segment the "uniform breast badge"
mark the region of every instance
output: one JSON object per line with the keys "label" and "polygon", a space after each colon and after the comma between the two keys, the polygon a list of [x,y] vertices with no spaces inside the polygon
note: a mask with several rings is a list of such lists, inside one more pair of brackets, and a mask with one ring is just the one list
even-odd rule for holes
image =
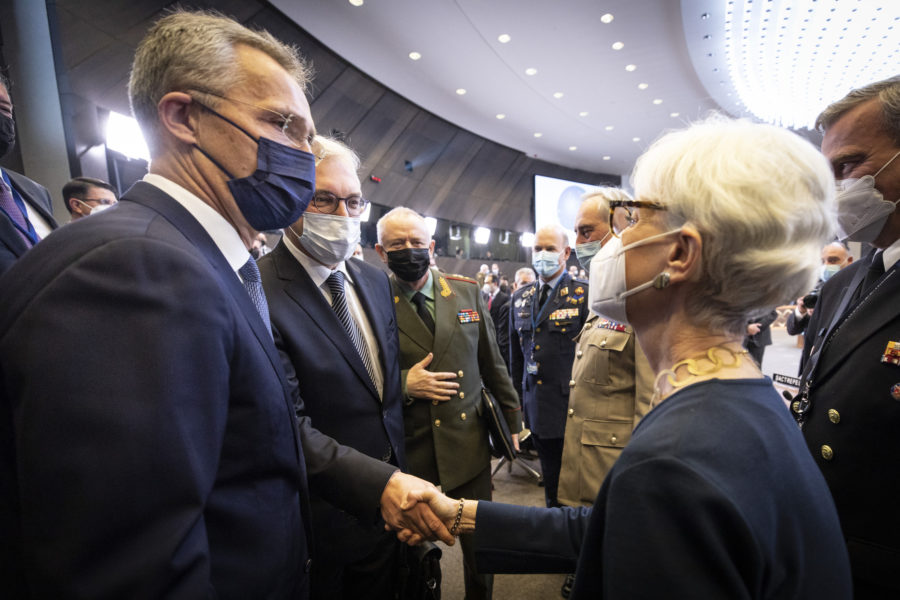
{"label": "uniform breast badge", "polygon": [[457,315],[458,319],[461,324],[470,323],[475,323],[480,322],[480,314],[476,310],[472,309],[464,309],[459,311]]}
{"label": "uniform breast badge", "polygon": [[394,296],[394,300],[395,304],[398,303],[399,303],[399,296]]}
{"label": "uniform breast badge", "polygon": [[889,341],[887,345],[884,353],[881,358],[881,362],[896,365],[900,365],[900,341]]}
{"label": "uniform breast badge", "polygon": [[896,400],[900,401],[900,383],[897,383],[892,386],[891,390],[891,394],[894,400]]}

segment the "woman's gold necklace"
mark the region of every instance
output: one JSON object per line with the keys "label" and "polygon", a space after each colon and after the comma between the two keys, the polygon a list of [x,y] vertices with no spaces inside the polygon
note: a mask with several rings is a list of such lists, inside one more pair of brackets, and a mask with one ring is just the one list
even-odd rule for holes
{"label": "woman's gold necklace", "polygon": [[[651,408],[658,402],[668,396],[671,392],[663,396],[660,386],[661,380],[665,377],[666,381],[674,391],[702,378],[706,378],[726,368],[739,368],[743,363],[743,356],[749,353],[745,348],[737,352],[723,346],[714,346],[707,349],[705,354],[682,360],[674,364],[671,368],[663,370],[657,375],[654,386],[654,393],[651,400]],[[679,381],[677,371],[683,367],[689,375]]]}

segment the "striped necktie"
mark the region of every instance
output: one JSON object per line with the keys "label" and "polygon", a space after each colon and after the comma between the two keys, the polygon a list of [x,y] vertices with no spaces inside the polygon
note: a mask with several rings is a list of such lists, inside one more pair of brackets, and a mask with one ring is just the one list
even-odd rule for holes
{"label": "striped necktie", "polygon": [[261,281],[261,276],[257,264],[251,256],[246,263],[237,271],[243,280],[243,284],[249,295],[269,333],[272,335],[271,326],[268,307]]}
{"label": "striped necktie", "polygon": [[335,271],[325,280],[332,297],[332,307],[336,315],[342,324],[361,359],[374,386],[376,381],[373,363],[367,344],[357,324],[352,317],[347,303],[344,286],[344,273],[340,271]]}
{"label": "striped necktie", "polygon": [[24,232],[29,230],[28,222],[25,216],[14,199],[11,190],[1,178],[0,181],[0,207],[17,226],[16,229],[20,236],[30,249],[34,244],[27,234]]}

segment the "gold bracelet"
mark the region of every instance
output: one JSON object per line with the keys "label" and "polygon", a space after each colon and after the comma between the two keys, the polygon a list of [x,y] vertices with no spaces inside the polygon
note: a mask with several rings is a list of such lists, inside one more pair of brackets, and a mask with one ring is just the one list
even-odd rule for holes
{"label": "gold bracelet", "polygon": [[462,516],[465,499],[460,497],[459,504],[454,523],[450,530],[450,534],[455,537],[459,535],[459,528]]}

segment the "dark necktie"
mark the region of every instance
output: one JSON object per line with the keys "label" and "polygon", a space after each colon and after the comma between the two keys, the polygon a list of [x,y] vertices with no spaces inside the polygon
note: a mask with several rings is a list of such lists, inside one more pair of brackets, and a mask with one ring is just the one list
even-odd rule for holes
{"label": "dark necktie", "polygon": [[271,327],[267,303],[261,282],[261,278],[259,270],[255,261],[252,257],[237,271],[243,280],[243,284],[258,312],[267,330],[271,334]]}
{"label": "dark necktie", "polygon": [[332,299],[332,307],[343,326],[362,361],[374,386],[376,381],[373,363],[367,344],[357,324],[352,317],[346,299],[344,284],[344,274],[340,271],[334,271],[325,281],[331,293]]}
{"label": "dark necktie", "polygon": [[435,323],[426,305],[426,297],[420,292],[416,292],[411,301],[416,305],[417,314],[433,335],[435,331]]}
{"label": "dark necktie", "polygon": [[848,309],[858,303],[858,301],[865,297],[874,286],[880,277],[885,273],[883,256],[881,252],[875,252],[872,256],[866,275],[864,279],[854,292],[851,302],[848,305]]}
{"label": "dark necktie", "polygon": [[23,231],[29,231],[28,221],[22,211],[16,203],[10,189],[2,179],[0,179],[0,206],[17,226],[16,230],[29,249],[33,246],[33,242]]}
{"label": "dark necktie", "polygon": [[541,293],[540,297],[539,308],[542,309],[548,298],[551,287],[549,284],[545,283],[542,287]]}

